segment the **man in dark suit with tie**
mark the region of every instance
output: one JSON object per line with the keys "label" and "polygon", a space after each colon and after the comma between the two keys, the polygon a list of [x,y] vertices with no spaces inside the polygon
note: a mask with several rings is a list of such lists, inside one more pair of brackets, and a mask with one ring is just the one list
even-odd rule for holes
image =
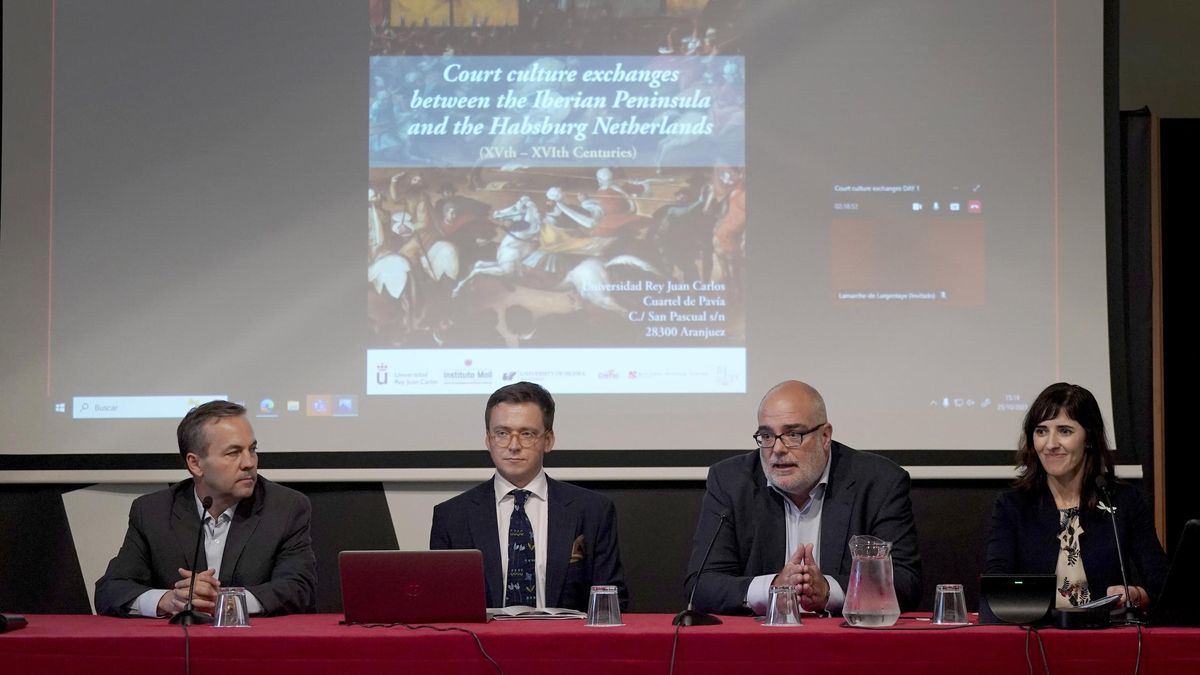
{"label": "man in dark suit with tie", "polygon": [[483,552],[488,607],[516,606],[555,607],[585,610],[592,585],[616,585],[623,609],[628,600],[618,546],[615,509],[611,501],[600,494],[549,478],[543,470],[543,458],[554,448],[554,402],[548,391],[534,383],[521,382],[500,388],[490,396],[485,411],[485,442],[497,475],[466,492],[434,507],[429,549],[479,549]]}
{"label": "man in dark suit with tie", "polygon": [[[96,585],[95,601],[98,614],[125,616],[171,617],[186,608],[193,556],[201,527],[205,531],[198,559],[193,605],[198,611],[212,612],[220,587],[245,587],[249,613],[265,615],[312,611],[315,604],[316,570],[310,535],[311,504],[305,495],[263,479],[257,473],[257,440],[241,405],[225,401],[212,401],[192,409],[180,423],[177,432],[180,453],[192,477],[163,490],[137,498],[131,507],[127,535],[118,553]],[[205,511],[201,501],[211,496],[211,506]]]}
{"label": "man in dark suit with tie", "polygon": [[[728,614],[763,614],[771,585],[794,585],[804,610],[840,612],[848,586],[851,561],[847,540],[854,535],[870,535],[892,543],[894,584],[901,609],[914,609],[922,591],[920,560],[909,492],[910,478],[902,468],[877,455],[859,452],[833,441],[823,397],[811,385],[788,380],[772,388],[760,402],[755,440],[759,450],[718,462],[710,468],[700,518],[694,539],[687,584],[693,583],[710,542],[716,540],[695,594],[696,610]],[[717,533],[722,516],[727,520]]]}

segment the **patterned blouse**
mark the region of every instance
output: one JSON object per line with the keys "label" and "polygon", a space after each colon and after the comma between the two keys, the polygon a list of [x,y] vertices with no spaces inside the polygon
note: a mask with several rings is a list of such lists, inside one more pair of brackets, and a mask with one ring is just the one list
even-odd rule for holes
{"label": "patterned blouse", "polygon": [[1060,531],[1058,536],[1060,547],[1056,570],[1058,580],[1058,593],[1056,603],[1056,608],[1068,608],[1089,602],[1091,598],[1079,548],[1079,539],[1083,532],[1079,520],[1079,507],[1059,509],[1060,521]]}

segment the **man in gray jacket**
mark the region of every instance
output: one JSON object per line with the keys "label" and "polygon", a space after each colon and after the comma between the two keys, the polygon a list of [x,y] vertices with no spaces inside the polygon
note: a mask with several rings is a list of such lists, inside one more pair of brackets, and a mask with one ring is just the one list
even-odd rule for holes
{"label": "man in gray jacket", "polygon": [[[225,401],[212,401],[192,409],[177,427],[179,450],[191,477],[163,490],[137,498],[130,509],[129,525],[123,544],[96,585],[95,602],[97,613],[119,616],[170,617],[186,609],[194,551],[201,528],[205,531],[198,561],[193,604],[197,611],[212,612],[220,587],[245,587],[250,614],[268,615],[312,611],[315,605],[316,570],[310,535],[311,505],[303,494],[263,479],[257,473],[257,442],[243,406]],[[203,501],[211,497],[211,505],[205,510]]]}

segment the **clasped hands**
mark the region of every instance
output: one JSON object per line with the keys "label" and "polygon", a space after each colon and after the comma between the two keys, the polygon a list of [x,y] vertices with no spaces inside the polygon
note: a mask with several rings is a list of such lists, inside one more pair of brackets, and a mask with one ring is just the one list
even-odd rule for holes
{"label": "clasped hands", "polygon": [[813,543],[800,545],[772,581],[772,586],[793,586],[802,609],[811,612],[823,611],[827,606],[830,595],[829,585],[813,556]]}
{"label": "clasped hands", "polygon": [[[160,616],[170,617],[183,611],[187,608],[189,586],[191,582],[192,571],[182,568],[177,568],[181,577],[170,591],[162,595],[158,603],[158,612]],[[212,613],[216,606],[217,595],[221,585],[219,580],[215,576],[215,569],[210,568],[196,575],[195,587],[193,597],[193,609]]]}

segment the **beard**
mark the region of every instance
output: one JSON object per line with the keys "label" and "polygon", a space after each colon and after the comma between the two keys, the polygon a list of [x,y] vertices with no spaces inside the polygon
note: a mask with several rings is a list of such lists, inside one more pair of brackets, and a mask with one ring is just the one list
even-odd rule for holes
{"label": "beard", "polygon": [[[807,451],[801,448],[789,449],[786,454],[770,453],[766,454],[760,453],[760,462],[768,484],[787,494],[807,499],[809,492],[821,478],[829,457],[829,452],[821,448],[813,451]],[[771,465],[783,463],[792,465],[790,469],[776,468]]]}

